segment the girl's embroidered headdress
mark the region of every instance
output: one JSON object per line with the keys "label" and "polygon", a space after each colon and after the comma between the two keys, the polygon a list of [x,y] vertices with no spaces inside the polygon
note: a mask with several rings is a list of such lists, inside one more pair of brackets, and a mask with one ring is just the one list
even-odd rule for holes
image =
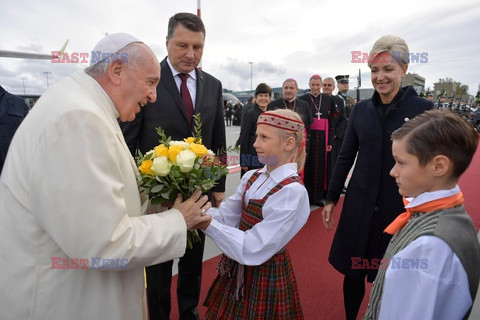
{"label": "girl's embroidered headdress", "polygon": [[267,111],[262,113],[258,118],[257,125],[263,124],[268,125],[289,131],[294,132],[298,131],[303,130],[304,126],[303,122],[299,121],[289,118],[273,113]]}

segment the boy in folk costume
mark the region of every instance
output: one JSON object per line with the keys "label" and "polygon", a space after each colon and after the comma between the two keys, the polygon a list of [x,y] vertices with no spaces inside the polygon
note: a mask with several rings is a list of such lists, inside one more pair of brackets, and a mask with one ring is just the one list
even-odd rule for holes
{"label": "boy in folk costume", "polygon": [[464,199],[457,182],[470,163],[477,147],[478,135],[470,124],[448,111],[430,110],[407,122],[392,134],[392,148],[395,164],[390,173],[396,180],[400,194],[404,196],[406,212],[400,215],[385,229],[385,233],[394,234],[384,256],[385,266],[381,264],[371,292],[370,302],[364,319],[443,319],[447,320],[462,319],[467,317],[476,294],[480,276],[480,250],[473,224],[463,205]]}
{"label": "boy in folk costume", "polygon": [[296,282],[286,245],[305,224],[310,212],[308,194],[297,173],[302,169],[305,157],[304,124],[299,115],[291,110],[282,109],[262,113],[257,122],[257,138],[254,144],[260,161],[265,165],[262,169],[250,170],[243,177],[234,195],[228,198],[218,209],[212,207],[208,212],[214,219],[200,226],[224,253],[217,268],[219,273],[210,288],[204,304],[208,308],[206,319],[304,319]]}

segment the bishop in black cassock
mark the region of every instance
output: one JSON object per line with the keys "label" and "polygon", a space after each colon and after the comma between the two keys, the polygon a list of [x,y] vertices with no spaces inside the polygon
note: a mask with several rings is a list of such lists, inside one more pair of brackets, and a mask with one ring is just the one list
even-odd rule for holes
{"label": "bishop in black cassock", "polygon": [[[311,112],[313,116],[313,123],[310,125],[307,140],[308,150],[304,172],[304,183],[309,195],[311,204],[319,205],[323,205],[322,201],[325,197],[329,181],[329,169],[330,158],[327,153],[331,148],[334,135],[334,126],[335,106],[331,97],[321,93],[320,90],[322,81],[320,76],[315,75],[310,78],[310,84],[311,92],[299,97],[299,99],[308,103]],[[313,87],[316,83],[318,90]]]}

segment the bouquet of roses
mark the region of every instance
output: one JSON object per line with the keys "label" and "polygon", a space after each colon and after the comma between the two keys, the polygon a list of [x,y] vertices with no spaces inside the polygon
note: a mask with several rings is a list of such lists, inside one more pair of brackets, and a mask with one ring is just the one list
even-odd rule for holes
{"label": "bouquet of roses", "polygon": [[[184,139],[184,141],[171,141],[171,138],[167,136],[162,128],[157,128],[157,132],[160,137],[158,146],[137,158],[137,163],[140,173],[139,177],[140,183],[139,185],[140,191],[146,194],[152,204],[173,204],[178,194],[181,193],[184,200],[188,199],[192,195],[195,190],[200,189],[205,192],[211,189],[216,183],[220,179],[228,174],[227,165],[221,163],[216,155],[202,144],[200,114],[195,114],[194,119],[195,123],[194,128],[194,136]],[[190,249],[194,242],[199,242],[200,240],[197,230],[188,230],[187,235],[187,244]]]}

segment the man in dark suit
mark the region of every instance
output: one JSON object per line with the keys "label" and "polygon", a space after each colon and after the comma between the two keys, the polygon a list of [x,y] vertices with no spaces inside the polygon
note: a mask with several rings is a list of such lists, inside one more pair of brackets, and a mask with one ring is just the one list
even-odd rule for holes
{"label": "man in dark suit", "polygon": [[[176,13],[169,21],[166,42],[168,56],[160,63],[161,71],[161,79],[157,87],[157,99],[155,103],[150,103],[138,113],[134,121],[122,124],[122,131],[133,155],[138,149],[144,154],[159,144],[159,138],[156,132],[156,127],[163,127],[167,136],[171,136],[172,140],[181,140],[192,135],[192,113],[201,115],[202,125],[202,143],[214,152],[226,151],[226,143],[222,96],[222,86],[219,80],[197,68],[201,60],[205,41],[205,27],[200,18],[191,13]],[[179,271],[177,293],[180,319],[199,319],[197,307],[199,301],[204,243],[204,234],[200,232],[201,242],[193,243],[193,249],[186,249],[186,253],[180,260],[178,266]],[[169,319],[170,309],[170,292],[173,260],[146,268],[148,300],[150,319]],[[212,189],[210,197],[213,206],[217,207],[224,198],[225,178]]]}

